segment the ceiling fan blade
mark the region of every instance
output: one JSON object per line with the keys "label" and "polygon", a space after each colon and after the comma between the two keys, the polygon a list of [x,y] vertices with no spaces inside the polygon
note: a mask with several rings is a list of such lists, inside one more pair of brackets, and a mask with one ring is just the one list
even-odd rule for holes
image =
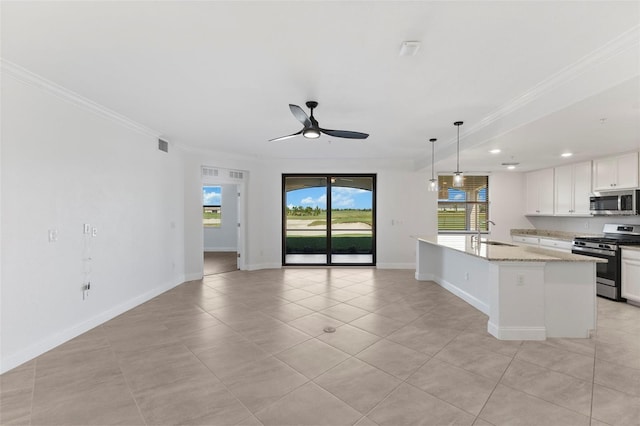
{"label": "ceiling fan blade", "polygon": [[275,141],[279,141],[288,139],[296,136],[302,134],[302,133],[304,129],[300,130],[300,131],[293,134],[276,138],[272,139],[269,140],[269,142]]}
{"label": "ceiling fan blade", "polygon": [[336,137],[354,139],[365,139],[370,135],[368,134],[359,132],[339,130],[322,129],[321,127],[320,131],[328,135]]}
{"label": "ceiling fan blade", "polygon": [[302,123],[305,127],[305,128],[310,127],[312,127],[312,123],[308,116],[301,107],[298,106],[293,104],[289,104],[289,107],[292,113],[296,119]]}

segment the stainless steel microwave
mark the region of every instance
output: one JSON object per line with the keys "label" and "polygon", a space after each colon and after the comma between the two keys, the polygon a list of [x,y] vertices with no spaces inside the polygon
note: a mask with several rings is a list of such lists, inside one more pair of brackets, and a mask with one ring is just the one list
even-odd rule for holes
{"label": "stainless steel microwave", "polygon": [[590,196],[590,212],[594,215],[640,215],[640,190],[631,190],[629,191],[623,191],[608,193],[603,193],[599,195]]}

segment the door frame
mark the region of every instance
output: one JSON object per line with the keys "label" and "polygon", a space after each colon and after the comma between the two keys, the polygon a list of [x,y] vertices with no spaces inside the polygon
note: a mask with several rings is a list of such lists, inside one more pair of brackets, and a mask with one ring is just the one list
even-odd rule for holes
{"label": "door frame", "polygon": [[[377,233],[377,173],[282,173],[281,192],[282,201],[281,228],[282,266],[316,266],[320,267],[325,266],[362,266],[371,267],[376,265],[377,241],[376,235]],[[372,179],[372,263],[333,263],[331,249],[331,207],[332,197],[331,190],[332,186],[331,179],[340,177],[366,177]],[[301,177],[326,178],[327,198],[327,207],[326,250],[325,248],[326,259],[326,263],[286,263],[286,254],[287,219],[286,210],[287,205],[286,200],[286,178],[290,177]]]}
{"label": "door frame", "polygon": [[[247,203],[246,196],[246,179],[248,179],[248,172],[243,170],[243,180],[225,178],[223,174],[214,177],[201,175],[200,184],[200,193],[202,193],[202,187],[208,185],[226,185],[231,184],[236,186],[237,196],[236,195],[237,209],[237,263],[237,270],[246,270],[245,240],[246,236],[245,227],[246,219],[245,214],[245,210]],[[217,169],[222,172],[229,171],[228,169],[210,166],[201,166],[201,168]],[[204,239],[202,242],[201,253],[204,253]],[[204,273],[204,263],[202,266],[202,273]]]}

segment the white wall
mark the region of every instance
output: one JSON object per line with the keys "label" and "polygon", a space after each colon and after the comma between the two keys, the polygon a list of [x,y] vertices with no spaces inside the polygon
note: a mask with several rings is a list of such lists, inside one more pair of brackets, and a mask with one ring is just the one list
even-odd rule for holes
{"label": "white wall", "polygon": [[203,227],[204,251],[210,251],[214,252],[225,251],[236,251],[238,244],[238,229],[237,225],[238,221],[238,190],[236,184],[211,184],[222,188],[221,207],[221,227]]}
{"label": "white wall", "polygon": [[510,230],[514,228],[530,228],[531,225],[524,215],[525,213],[525,199],[526,195],[525,188],[526,185],[524,173],[503,172],[504,173],[493,173],[489,175],[489,218],[497,224],[495,226],[490,224],[490,238],[493,240],[503,241],[507,242],[511,241]]}
{"label": "white wall", "polygon": [[[55,95],[46,87],[4,72],[2,78],[2,183],[1,315],[1,371],[5,371],[184,281],[184,175],[182,153],[171,145],[169,154],[157,150],[157,138],[127,125],[125,121],[109,118],[89,102],[82,106],[62,90]],[[88,268],[92,288],[88,300],[83,300],[81,288]],[[96,238],[82,235],[85,222],[98,229]],[[49,229],[58,232],[58,242],[48,242]]]}
{"label": "white wall", "polygon": [[185,225],[186,245],[185,250],[187,276],[194,277],[202,271],[202,237],[198,196],[200,191],[201,179],[198,173],[201,165],[214,165],[231,169],[237,168],[249,171],[249,179],[246,185],[247,198],[246,215],[244,219],[246,236],[245,269],[280,268],[282,263],[281,232],[282,221],[281,212],[281,177],[283,173],[377,173],[377,265],[381,268],[415,268],[415,240],[411,236],[437,233],[436,196],[426,190],[427,177],[424,173],[411,171],[411,164],[391,162],[387,160],[365,161],[357,159],[333,160],[276,160],[265,163],[220,154],[204,153],[190,153],[185,168],[186,220]]}

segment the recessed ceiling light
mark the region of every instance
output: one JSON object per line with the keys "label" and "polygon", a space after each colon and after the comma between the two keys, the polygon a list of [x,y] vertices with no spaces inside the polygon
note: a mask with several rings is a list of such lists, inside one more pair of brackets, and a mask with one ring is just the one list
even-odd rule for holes
{"label": "recessed ceiling light", "polygon": [[493,149],[489,151],[492,154],[497,154],[501,152],[501,150],[499,149]]}
{"label": "recessed ceiling light", "polygon": [[516,168],[516,166],[514,165],[510,165],[506,167],[508,168],[506,169],[512,170]]}
{"label": "recessed ceiling light", "polygon": [[519,166],[519,162],[505,162],[501,163],[503,166],[507,166],[507,169],[511,170],[515,169],[518,164]]}
{"label": "recessed ceiling light", "polygon": [[573,154],[571,152],[568,152],[561,154],[561,156],[567,158],[567,157],[571,157]]}
{"label": "recessed ceiling light", "polygon": [[421,45],[421,41],[403,41],[401,45],[401,48],[399,54],[401,56],[415,56],[417,53]]}

